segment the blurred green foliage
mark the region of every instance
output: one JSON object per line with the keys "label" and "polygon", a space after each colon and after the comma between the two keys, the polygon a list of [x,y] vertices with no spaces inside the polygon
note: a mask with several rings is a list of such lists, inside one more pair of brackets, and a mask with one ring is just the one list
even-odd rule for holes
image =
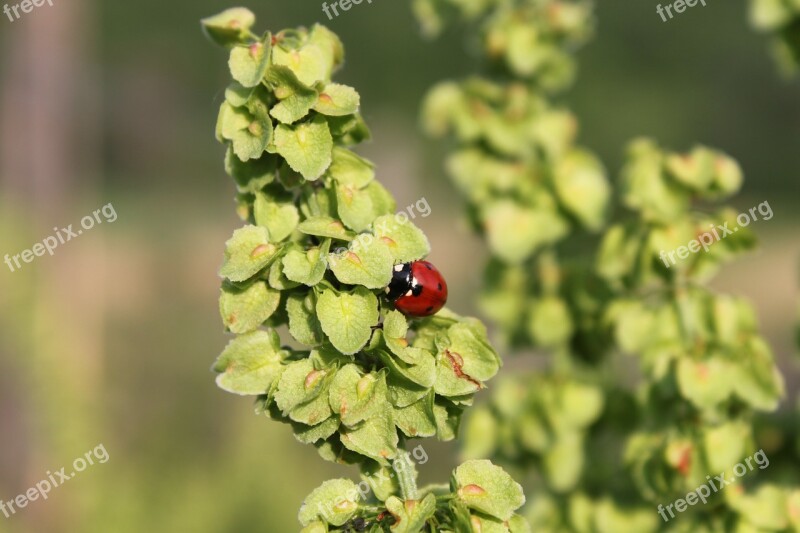
{"label": "blurred green foliage", "polygon": [[[467,211],[475,231],[486,240],[493,259],[487,268],[481,302],[484,312],[497,322],[509,345],[553,353],[545,368],[529,377],[508,378],[491,403],[468,421],[466,455],[488,457],[537,474],[529,515],[534,531],[596,531],[788,531],[797,529],[798,478],[784,486],[762,482],[753,492],[729,491],[708,506],[698,506],[670,523],[647,516],[647,506],[666,505],[702,485],[707,474],[727,472],[757,448],[751,423],[758,411],[775,411],[786,392],[772,350],[760,334],[752,307],[743,300],[719,294],[704,286],[723,263],[754,247],[754,237],[745,227],[757,216],[754,209],[742,223],[733,208],[709,212],[717,202],[739,191],[743,180],[740,165],[724,153],[700,146],[687,153],[668,153],[648,138],[630,142],[618,185],[620,203],[629,211],[620,223],[606,224],[610,193],[602,165],[594,155],[574,145],[575,118],[563,111],[551,112],[548,93],[567,84],[567,78],[551,75],[573,71],[572,47],[592,30],[591,1],[555,0],[483,1],[417,0],[417,16],[442,21],[465,20],[479,37],[486,65],[477,78],[438,84],[428,95],[422,117],[432,135],[449,137],[454,147],[447,168],[468,202]],[[597,250],[595,259],[579,248],[563,246],[580,229],[604,233],[590,246]],[[628,411],[625,421],[603,413],[622,400]],[[636,378],[614,374],[615,368],[634,363]],[[767,201],[757,207],[767,221],[774,215]],[[527,63],[507,51],[513,41]],[[594,468],[597,462],[617,469]],[[633,363],[619,358],[634,355]],[[797,465],[797,456],[784,465]]]}
{"label": "blurred green foliage", "polygon": [[753,24],[757,29],[770,33],[773,37],[773,51],[776,59],[782,70],[787,74],[792,75],[797,73],[800,68],[800,3],[795,0],[751,0],[750,9],[750,17]]}

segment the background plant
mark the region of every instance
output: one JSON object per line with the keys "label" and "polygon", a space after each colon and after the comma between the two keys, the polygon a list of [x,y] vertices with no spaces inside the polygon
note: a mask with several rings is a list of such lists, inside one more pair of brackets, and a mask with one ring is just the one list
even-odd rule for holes
{"label": "background plant", "polygon": [[750,7],[750,18],[754,26],[759,30],[768,33],[772,36],[772,49],[776,60],[783,71],[788,74],[796,74],[800,65],[800,4],[795,0],[751,0]]}
{"label": "background plant", "polygon": [[[627,212],[617,224],[606,223],[610,188],[598,158],[575,145],[576,119],[549,101],[551,93],[568,85],[575,68],[569,54],[592,33],[591,3],[548,0],[469,2],[418,0],[414,7],[427,29],[436,31],[453,18],[465,19],[479,34],[485,74],[479,78],[440,84],[430,92],[422,115],[430,134],[450,137],[454,146],[447,162],[448,173],[466,198],[470,223],[487,241],[492,257],[486,269],[480,304],[510,345],[550,352],[543,369],[529,377],[505,380],[487,406],[480,406],[468,422],[466,456],[488,456],[519,468],[532,467],[547,489],[535,494],[528,514],[535,531],[709,531],[792,530],[798,527],[799,494],[794,476],[780,476],[782,483],[734,490],[665,524],[654,511],[693,490],[711,473],[726,471],[757,449],[753,431],[754,413],[775,410],[785,390],[770,349],[758,332],[754,312],[747,302],[708,289],[705,285],[722,264],[753,246],[753,236],[746,230],[668,269],[659,256],[736,217],[737,212],[714,204],[739,190],[743,176],[738,164],[722,152],[699,146],[684,154],[665,151],[648,138],[631,142],[620,178],[619,197]],[[635,356],[637,372],[625,372],[629,356]],[[584,232],[602,233],[596,242]]]}
{"label": "background plant", "polygon": [[351,480],[330,480],[308,495],[298,517],[307,532],[337,530],[404,531],[524,531],[528,526],[513,512],[525,502],[521,487],[501,469],[486,461],[470,461],[455,469],[450,485],[416,488],[416,472],[404,449],[410,439],[428,437],[450,440],[456,437],[462,412],[500,367],[500,358],[488,342],[483,324],[445,310],[430,318],[409,321],[381,297],[396,264],[422,259],[430,250],[426,236],[406,218],[393,216],[395,201],[376,179],[373,165],[348,148],[370,137],[359,111],[360,96],[353,88],[332,82],[331,77],[344,61],[344,49],[337,36],[322,26],[255,35],[250,30],[256,18],[249,10],[237,7],[202,21],[209,38],[230,49],[229,67],[234,81],[226,90],[217,125],[217,139],[227,145],[226,170],[237,183],[238,212],[245,223],[226,244],[220,311],[227,329],[236,334],[214,365],[220,387],[235,394],[257,396],[257,411],[291,426],[298,442],[314,445],[326,460],[358,465],[374,496],[368,499]]}

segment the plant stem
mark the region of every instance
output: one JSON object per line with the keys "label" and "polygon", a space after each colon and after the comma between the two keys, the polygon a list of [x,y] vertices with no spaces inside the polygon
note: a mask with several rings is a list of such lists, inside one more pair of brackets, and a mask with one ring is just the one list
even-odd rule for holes
{"label": "plant stem", "polygon": [[415,476],[415,470],[409,459],[407,453],[393,462],[393,468],[396,474],[402,497],[405,501],[412,500],[418,499],[418,494]]}

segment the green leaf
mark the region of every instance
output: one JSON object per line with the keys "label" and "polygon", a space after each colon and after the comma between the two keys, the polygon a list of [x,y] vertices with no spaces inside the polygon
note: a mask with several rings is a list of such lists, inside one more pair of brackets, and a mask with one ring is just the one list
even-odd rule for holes
{"label": "green leaf", "polygon": [[374,164],[367,160],[362,158],[355,153],[345,148],[336,146],[333,150],[331,165],[326,173],[338,182],[356,188],[363,188],[373,180],[375,176]]}
{"label": "green leaf", "polygon": [[229,61],[229,67],[233,78],[244,87],[251,88],[258,86],[263,80],[269,65],[271,49],[271,34],[267,33],[261,42],[253,43],[247,46],[236,46],[231,51]]}
{"label": "green leaf", "polygon": [[366,188],[362,190],[367,193],[371,199],[373,214],[374,212],[373,219],[382,215],[392,214],[396,209],[396,203],[391,193],[384,188],[376,179],[368,184]]}
{"label": "green leaf", "polygon": [[396,407],[406,407],[418,401],[422,398],[427,395],[430,387],[422,387],[411,382],[398,373],[390,372],[387,376],[387,384],[389,392],[390,403]]}
{"label": "green leaf", "polygon": [[244,289],[238,287],[228,282],[223,283],[220,299],[220,312],[226,328],[233,333],[245,333],[256,329],[276,311],[280,302],[280,292],[270,288],[264,281],[257,281]]}
{"label": "green leaf", "polygon": [[[731,508],[746,518],[748,522],[754,526],[750,531],[785,531],[789,524],[790,518],[788,511],[787,494],[777,486],[769,484],[761,486],[751,494],[742,493],[736,497],[731,497]],[[796,520],[796,516],[791,518]]]}
{"label": "green leaf", "polygon": [[382,464],[388,464],[388,460],[393,459],[397,456],[397,446],[399,439],[391,415],[391,411],[385,410],[379,414],[367,420],[355,429],[349,430],[345,429],[340,436],[341,442],[347,449],[373,459]]}
{"label": "green leaf", "polygon": [[400,493],[400,489],[397,476],[391,466],[382,464],[372,461],[367,461],[360,464],[360,472],[362,480],[367,483],[377,499],[383,502],[391,496]]}
{"label": "green leaf", "polygon": [[395,496],[389,497],[386,501],[386,508],[395,518],[395,524],[392,528],[392,533],[418,533],[423,530],[428,519],[432,518],[436,510],[436,498],[434,494],[428,494],[421,501],[415,500],[404,501]]}
{"label": "green leaf", "polygon": [[561,402],[562,408],[560,424],[562,427],[575,428],[584,428],[596,421],[602,412],[604,404],[604,398],[601,388],[577,382],[569,382],[560,386]]}
{"label": "green leaf", "polygon": [[324,337],[321,327],[316,315],[314,296],[312,291],[305,295],[295,292],[290,295],[287,300],[286,308],[289,320],[289,331],[292,337],[297,341],[307,346],[317,346],[323,343]]}
{"label": "green leaf", "polygon": [[399,311],[393,310],[386,314],[383,326],[383,335],[386,345],[392,353],[399,357],[402,361],[410,365],[420,365],[426,357],[431,357],[430,352],[419,347],[410,347],[409,342],[406,338],[408,330],[408,325],[405,317]]}
{"label": "green leaf", "polygon": [[406,350],[412,354],[416,362],[410,364],[395,356],[382,350],[377,351],[380,359],[390,370],[391,374],[402,378],[425,389],[432,387],[436,380],[436,361],[431,353],[419,348],[409,348]]}
{"label": "green leaf", "polygon": [[335,187],[338,213],[342,221],[350,228],[357,232],[365,231],[376,217],[375,207],[373,204],[372,197],[366,189],[360,189],[352,185],[337,183]]}
{"label": "green leaf", "polygon": [[692,154],[672,154],[667,157],[665,161],[665,167],[674,179],[687,187],[699,192],[707,190],[714,176],[714,165],[715,155],[713,151],[705,147],[700,146],[693,149]]}
{"label": "green leaf", "polygon": [[278,153],[285,158],[291,168],[302,175],[306,179],[312,181],[318,179],[330,165],[332,160],[333,141],[326,120],[320,116],[316,116],[310,121],[291,126],[280,124],[275,131],[275,145]]}
{"label": "green leaf", "polygon": [[310,286],[317,285],[323,278],[328,266],[327,256],[330,245],[330,240],[325,240],[322,246],[318,247],[313,247],[304,252],[296,249],[291,250],[283,257],[284,275],[290,280],[295,281]]}
{"label": "green leaf", "polygon": [[729,397],[732,391],[732,380],[733,376],[730,364],[719,357],[713,357],[704,361],[697,361],[684,357],[679,360],[677,366],[677,379],[681,395],[701,409],[712,408]]}
{"label": "green leaf", "polygon": [[555,169],[555,189],[561,204],[587,228],[596,231],[602,228],[611,193],[611,188],[607,180],[601,163],[594,155],[582,150],[571,150],[558,164]]}
{"label": "green leaf", "polygon": [[294,50],[285,48],[280,42],[273,50],[273,62],[277,65],[288,67],[302,83],[308,86],[312,86],[318,82],[328,82],[331,74],[331,66],[326,51],[314,43],[309,43],[299,49]]}
{"label": "green leaf", "polygon": [[309,38],[309,42],[319,46],[323,51],[326,57],[328,77],[343,64],[345,55],[344,47],[338,36],[324,26],[316,23],[312,28]]}
{"label": "green leaf", "polygon": [[339,240],[350,241],[355,238],[355,234],[345,228],[341,221],[336,220],[332,218],[319,216],[307,219],[299,224],[298,229],[303,233],[310,235],[321,237],[327,237]]}
{"label": "green leaf", "polygon": [[353,517],[357,510],[360,494],[355,483],[346,479],[335,479],[326,481],[306,497],[299,512],[298,519],[303,526],[308,526],[318,520],[336,526],[342,526]]}
{"label": "green leaf", "polygon": [[[508,525],[509,533],[532,533],[532,529],[530,524],[527,519],[523,516],[518,514],[514,514],[510,520],[506,522]],[[644,531],[646,529],[637,529],[640,531]]]}
{"label": "green leaf", "polygon": [[[281,376],[275,396],[275,402],[280,410],[286,415],[301,405],[306,404],[320,397],[330,387],[329,370],[317,370],[310,359],[301,359],[288,365]],[[323,399],[327,402],[327,393]]]}
{"label": "green leaf", "polygon": [[479,531],[482,533],[509,533],[510,529],[506,526],[506,522],[480,513],[472,513],[469,518],[471,527],[468,531]]}
{"label": "green leaf", "polygon": [[238,337],[231,341],[217,360],[214,366],[214,371],[220,374],[217,378],[217,383],[219,387],[229,392],[241,395],[256,395],[265,393],[280,375],[283,368],[281,364],[286,354],[279,349],[280,341],[276,332],[272,330],[266,331],[259,330]]}
{"label": "green leaf", "polygon": [[268,228],[271,241],[276,243],[284,240],[289,237],[298,225],[300,216],[298,211],[294,204],[288,202],[284,203],[280,203],[272,201],[262,193],[258,193],[254,203],[254,216],[256,224]]}
{"label": "green leaf", "polygon": [[369,234],[364,234],[350,244],[349,250],[337,253],[330,254],[328,261],[333,272],[337,279],[343,283],[351,285],[362,285],[371,289],[377,289],[387,287],[392,277],[393,258],[388,246],[382,241]]}
{"label": "green leaf", "polygon": [[224,46],[229,46],[243,42],[248,34],[250,29],[255,22],[255,16],[249,9],[239,7],[226,10],[214,16],[202,19],[201,23],[204,31],[209,38],[218,44]]}
{"label": "green leaf", "polygon": [[360,104],[360,96],[353,88],[343,85],[332,83],[325,86],[319,96],[318,102],[314,105],[314,109],[321,114],[329,116],[344,116],[354,114],[358,111]]}
{"label": "green leaf", "polygon": [[226,153],[225,164],[225,169],[228,174],[236,180],[238,191],[248,193],[254,193],[260,191],[265,186],[273,182],[276,176],[277,162],[277,156],[265,153],[258,159],[251,159],[247,162],[243,162],[234,154],[233,147],[229,147]]}
{"label": "green leaf", "polygon": [[270,110],[270,115],[285,124],[292,124],[306,116],[318,100],[319,96],[316,90],[300,82],[291,70],[285,67],[273,66],[267,74],[268,81],[273,88],[276,96],[280,101]]}
{"label": "green leaf", "polygon": [[374,220],[372,227],[374,235],[379,239],[387,244],[392,255],[395,263],[404,263],[421,259],[430,253],[430,245],[424,233],[406,218],[393,215],[383,215]]}
{"label": "green leaf", "polygon": [[333,380],[329,395],[330,406],[336,414],[340,417],[343,424],[351,428],[389,408],[387,399],[388,395],[384,372],[375,372],[363,375],[355,364],[348,364],[338,370]]}
{"label": "green leaf", "polygon": [[[739,190],[743,182],[743,172],[738,163],[733,159],[723,154],[717,154],[714,165],[715,175],[714,173],[713,192],[717,195],[725,196],[733,194]],[[714,194],[708,196],[714,197]]]}
{"label": "green leaf", "polygon": [[781,0],[760,0],[751,2],[750,7],[749,19],[756,28],[762,31],[774,31],[790,24],[793,17],[792,3],[788,3]]}
{"label": "green leaf", "polygon": [[[387,313],[387,314],[384,320],[383,330],[384,334],[387,339],[405,339],[408,331],[408,324],[404,315],[398,311],[394,310]],[[405,343],[406,347],[409,343]]]}
{"label": "green leaf", "polygon": [[243,107],[247,104],[254,92],[254,88],[243,87],[239,82],[233,82],[225,89],[225,100],[234,107]]}
{"label": "green leaf", "polygon": [[636,353],[644,350],[652,340],[652,335],[657,322],[655,314],[640,302],[636,301],[619,300],[611,305],[610,312],[615,312],[615,333],[616,339],[622,350],[628,353]]}
{"label": "green leaf", "polygon": [[301,284],[287,279],[283,273],[283,266],[281,261],[274,261],[270,267],[268,278],[269,286],[279,291],[287,291],[297,287]]}
{"label": "green leaf", "polygon": [[565,301],[556,297],[546,297],[531,304],[531,313],[528,325],[528,331],[541,346],[552,347],[568,342],[573,332],[573,323],[571,313]]}
{"label": "green leaf", "polygon": [[369,129],[360,114],[354,114],[341,117],[326,117],[330,127],[331,133],[339,145],[350,146],[364,142],[371,139],[371,133]]}
{"label": "green leaf", "polygon": [[270,264],[277,254],[280,247],[270,243],[269,232],[265,227],[248,225],[235,231],[231,239],[226,242],[225,259],[219,275],[235,282],[245,281],[253,276]]}
{"label": "green leaf", "polygon": [[629,161],[622,171],[623,199],[624,204],[631,209],[641,212],[645,219],[650,220],[669,221],[686,211],[689,201],[688,191],[676,183],[666,179],[663,170],[663,155],[656,145],[651,140],[641,139],[631,143],[628,150],[629,156]]}
{"label": "green leaf", "polygon": [[785,386],[783,378],[775,363],[770,347],[763,339],[757,337],[749,340],[745,349],[746,357],[738,361],[732,368],[731,387],[738,397],[757,409],[767,411],[775,410],[785,393]]}
{"label": "green leaf", "polygon": [[310,523],[302,529],[300,533],[328,533],[329,531],[326,523],[318,521],[315,521]]}
{"label": "green leaf", "polygon": [[307,377],[306,381],[311,380],[318,380],[323,384],[321,392],[315,398],[293,408],[288,415],[291,420],[305,425],[312,426],[317,425],[326,421],[331,418],[333,414],[328,401],[328,393],[331,381],[328,371],[322,370],[318,371],[313,371]]}
{"label": "green leaf", "polygon": [[436,419],[433,409],[433,395],[432,393],[407,407],[393,409],[393,418],[396,425],[405,435],[411,438],[420,437],[432,437],[436,435],[437,431]]}
{"label": "green leaf", "polygon": [[488,342],[485,331],[480,327],[474,324],[464,323],[457,323],[448,330],[446,338],[436,344],[439,349],[437,356],[437,375],[435,387],[436,393],[445,396],[460,396],[473,393],[483,388],[483,381],[490,379],[497,373],[500,367],[500,358]]}
{"label": "green leaf", "polygon": [[332,416],[324,421],[314,426],[310,426],[292,421],[292,426],[295,438],[300,442],[304,444],[312,444],[330,437],[339,429],[340,421],[338,417]]}
{"label": "green leaf", "polygon": [[722,472],[731,468],[744,458],[746,454],[746,443],[752,439],[752,431],[749,425],[741,421],[730,421],[717,426],[703,428],[703,439],[706,461],[711,472]]}
{"label": "green leaf", "polygon": [[361,350],[370,339],[373,326],[377,325],[379,317],[377,297],[364,287],[357,287],[352,293],[343,292],[338,294],[331,290],[326,291],[321,294],[317,303],[317,312],[321,326],[335,348],[345,354],[354,354]]}
{"label": "green leaf", "polygon": [[220,105],[216,127],[216,137],[218,141],[231,140],[241,130],[247,128],[252,120],[252,117],[246,109],[239,108],[232,106],[227,100]]}
{"label": "green leaf", "polygon": [[578,482],[584,466],[585,458],[582,434],[577,432],[567,432],[559,435],[555,442],[548,448],[543,457],[543,463],[545,472],[553,489],[559,492],[565,492],[573,489]]}
{"label": "green leaf", "polygon": [[217,136],[219,140],[227,139],[232,142],[233,151],[240,160],[245,162],[254,159],[261,158],[272,138],[273,128],[271,120],[267,117],[260,118],[253,115],[246,109],[234,107],[226,101],[221,105],[217,128]]}
{"label": "green leaf", "polygon": [[516,509],[520,508],[525,502],[522,487],[512,479],[510,475],[501,468],[494,465],[488,460],[472,460],[464,463],[454,471],[451,486],[452,490],[457,493],[457,497],[470,508],[504,521],[510,519]]}
{"label": "green leaf", "polygon": [[528,258],[543,245],[553,243],[564,237],[568,233],[569,228],[565,221],[553,211],[526,207],[521,206],[510,200],[499,200],[487,206],[484,211],[484,216],[488,242],[492,252],[505,262],[512,264],[517,264]]}
{"label": "green leaf", "polygon": [[436,418],[437,428],[437,439],[444,442],[453,440],[457,436],[461,417],[462,409],[455,406],[445,401],[441,401],[437,399],[434,403],[434,414]]}

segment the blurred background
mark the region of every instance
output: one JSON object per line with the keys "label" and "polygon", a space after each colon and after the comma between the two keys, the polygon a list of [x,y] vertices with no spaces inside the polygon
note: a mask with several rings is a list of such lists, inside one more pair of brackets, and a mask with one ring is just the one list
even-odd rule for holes
{"label": "blurred background", "polygon": [[[209,0],[137,1],[55,0],[13,22],[0,16],[0,255],[16,254],[111,202],[119,215],[15,272],[0,264],[0,500],[7,501],[102,443],[111,456],[7,519],[0,515],[0,532],[297,531],[296,513],[304,496],[328,477],[357,476],[356,471],[322,461],[311,447],[295,443],[289,428],[254,416],[251,401],[217,390],[210,366],[227,341],[218,314],[218,277],[224,242],[240,223],[234,212],[234,186],[223,170],[223,150],[212,134],[227,77],[227,54],[203,39],[198,20],[235,4]],[[599,154],[616,180],[625,144],[636,135],[651,135],[671,149],[685,150],[698,141],[725,150],[742,162],[747,178],[743,193],[732,202],[742,210],[768,200],[776,216],[753,227],[763,243],[759,252],[723,270],[714,287],[753,299],[783,370],[796,384],[798,372],[793,345],[797,289],[800,149],[800,84],[780,79],[768,53],[766,39],[749,29],[744,2],[713,2],[663,23],[651,1],[601,3],[597,38],[581,52],[578,84],[561,98],[581,119],[581,142]],[[473,73],[469,36],[455,30],[432,42],[422,38],[407,1],[373,0],[328,21],[318,0],[251,1],[259,31],[322,22],[340,35],[347,49],[347,64],[339,79],[362,92],[362,111],[375,137],[361,152],[378,164],[378,176],[397,198],[399,209],[425,196],[433,209],[430,217],[416,220],[433,242],[432,259],[449,278],[452,309],[471,314],[484,251],[462,221],[461,206],[442,171],[443,147],[425,140],[418,127],[418,107],[426,90],[440,79]],[[445,481],[456,462],[457,445],[422,442],[431,459],[421,470],[422,482]]]}

